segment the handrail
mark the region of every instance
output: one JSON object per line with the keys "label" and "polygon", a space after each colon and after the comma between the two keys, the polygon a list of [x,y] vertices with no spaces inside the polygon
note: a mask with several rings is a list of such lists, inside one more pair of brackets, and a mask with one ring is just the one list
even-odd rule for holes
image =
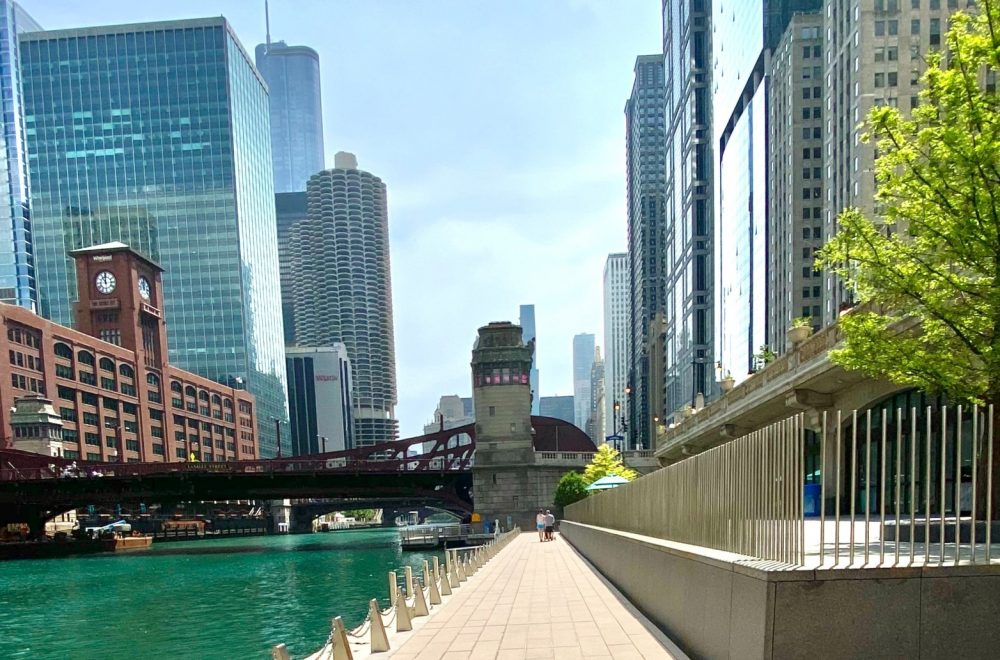
{"label": "handrail", "polygon": [[[413,630],[413,619],[430,615],[433,609],[442,605],[445,597],[450,597],[461,582],[465,582],[522,532],[516,527],[509,531],[498,535],[487,544],[470,548],[446,550],[443,575],[438,558],[434,557],[432,563],[423,562],[422,576],[414,576],[412,566],[404,567],[403,589],[399,588],[396,571],[388,572],[390,608],[384,611],[379,609],[377,599],[373,598],[369,601],[367,618],[356,628],[347,632],[339,615],[332,620],[330,634],[320,650],[308,656],[305,660],[353,660],[351,643],[367,646],[372,654],[390,652],[392,643],[387,633],[387,626],[395,623],[397,633]],[[292,660],[284,643],[271,647],[272,660]]]}

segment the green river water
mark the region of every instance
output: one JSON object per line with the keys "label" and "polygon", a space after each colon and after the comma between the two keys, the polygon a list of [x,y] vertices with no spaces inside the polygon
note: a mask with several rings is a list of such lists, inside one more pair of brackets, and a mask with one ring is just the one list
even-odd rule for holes
{"label": "green river water", "polygon": [[378,597],[383,608],[387,605],[387,572],[408,564],[419,568],[433,553],[401,552],[396,530],[347,531],[307,535],[275,536],[159,544],[135,553],[46,560],[0,562],[0,658],[63,659],[190,659],[205,660],[270,658],[270,646],[284,641],[295,658],[317,651],[328,635],[332,616],[341,615],[349,629],[364,620],[369,598]]}

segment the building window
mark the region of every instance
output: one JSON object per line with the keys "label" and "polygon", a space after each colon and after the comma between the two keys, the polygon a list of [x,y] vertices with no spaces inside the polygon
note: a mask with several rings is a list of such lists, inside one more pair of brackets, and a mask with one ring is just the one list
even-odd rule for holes
{"label": "building window", "polygon": [[114,345],[121,346],[121,331],[118,329],[101,329],[99,332],[99,337],[101,340]]}
{"label": "building window", "polygon": [[62,407],[60,409],[60,416],[62,420],[69,421],[77,421],[77,414],[75,410],[70,408]]}
{"label": "building window", "polygon": [[70,400],[70,401],[75,400],[75,390],[65,387],[61,386],[57,386],[57,392],[59,399]]}
{"label": "building window", "polygon": [[100,446],[100,438],[99,434],[88,432],[85,435],[85,444],[92,446]]}
{"label": "building window", "polygon": [[99,418],[97,413],[89,412],[83,412],[83,420],[84,424],[95,426],[99,425]]}
{"label": "building window", "polygon": [[165,456],[164,444],[152,444],[152,452],[154,455]]}
{"label": "building window", "polygon": [[105,357],[102,357],[99,362],[99,368],[104,371],[113,372],[115,371],[115,366],[113,360]]}
{"label": "building window", "polygon": [[130,451],[139,452],[139,442],[136,440],[126,440],[126,449]]}
{"label": "building window", "polygon": [[95,359],[94,355],[86,351],[80,350],[77,355],[77,359],[80,364],[84,364],[90,366],[95,366]]}
{"label": "building window", "polygon": [[55,344],[54,351],[55,355],[58,357],[72,360],[73,356],[73,351],[68,345],[64,343],[59,342]]}
{"label": "building window", "polygon": [[113,378],[101,377],[101,388],[112,391],[117,391],[117,387],[115,382]]}
{"label": "building window", "polygon": [[490,406],[489,409],[489,416],[491,417],[495,416],[495,406]]}
{"label": "building window", "polygon": [[97,381],[95,374],[90,372],[82,371],[82,369],[79,373],[79,381],[85,384],[96,385]]}

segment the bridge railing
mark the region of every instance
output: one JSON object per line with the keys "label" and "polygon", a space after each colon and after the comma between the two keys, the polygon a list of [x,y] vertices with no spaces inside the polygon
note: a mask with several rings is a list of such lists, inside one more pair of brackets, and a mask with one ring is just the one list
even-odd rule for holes
{"label": "bridge railing", "polygon": [[[469,471],[471,464],[471,456],[425,456],[402,459],[364,459],[353,457],[271,459],[251,461],[200,462],[115,463],[86,461],[72,461],[12,450],[1,450],[0,455],[0,481],[17,481],[47,479],[146,476],[183,473],[191,474],[206,473],[245,474],[296,472],[341,472],[364,473],[413,472],[448,472]],[[39,464],[38,458],[45,459]]]}
{"label": "bridge railing", "polygon": [[994,443],[993,407],[929,406],[922,408],[877,408],[864,411],[800,413],[664,468],[625,485],[586,498],[566,507],[565,520],[733,553],[733,561],[765,561],[781,567],[840,568],[990,564],[1000,559],[1000,529],[995,510],[1000,497]]}
{"label": "bridge railing", "polygon": [[[388,653],[397,642],[390,633],[390,627],[394,627],[397,634],[414,630],[414,619],[430,615],[433,610],[447,602],[454,591],[470,579],[506,546],[520,534],[520,529],[516,527],[505,533],[499,534],[490,542],[477,547],[447,550],[443,568],[437,556],[423,563],[422,576],[415,575],[411,566],[405,566],[401,576],[395,571],[388,573],[388,609],[380,609],[378,598],[372,598],[369,602],[368,613],[363,623],[353,630],[347,630],[340,615],[332,619],[330,635],[320,650],[306,657],[306,660],[344,659],[353,657],[354,653],[371,654]],[[285,643],[272,646],[272,660],[291,660],[291,656]]]}

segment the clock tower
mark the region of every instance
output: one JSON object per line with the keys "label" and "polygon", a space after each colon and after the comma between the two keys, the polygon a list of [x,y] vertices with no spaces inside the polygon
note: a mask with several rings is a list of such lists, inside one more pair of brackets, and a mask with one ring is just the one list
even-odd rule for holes
{"label": "clock tower", "polygon": [[75,259],[78,288],[78,301],[75,307],[75,326],[82,332],[135,352],[137,365],[161,370],[167,359],[167,348],[163,314],[163,297],[160,266],[123,243],[113,242],[72,251],[68,254]]}

